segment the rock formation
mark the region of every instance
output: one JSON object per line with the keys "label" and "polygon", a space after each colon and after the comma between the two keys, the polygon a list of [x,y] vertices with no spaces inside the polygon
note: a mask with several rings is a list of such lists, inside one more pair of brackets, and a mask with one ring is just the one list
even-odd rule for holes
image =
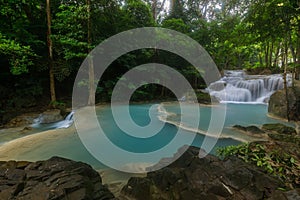
{"label": "rock formation", "polygon": [[[276,92],[270,97],[268,111],[271,116],[273,116],[287,119],[287,102],[285,92],[284,90],[280,90]],[[294,88],[290,88],[288,89],[289,109],[289,116],[290,120],[296,120],[296,121],[300,120],[300,86],[295,86]]]}
{"label": "rock formation", "polygon": [[39,118],[39,123],[44,123],[44,124],[57,122],[63,120],[63,118],[61,114],[61,111],[58,109],[51,109],[53,110],[48,110],[42,113],[40,117]]}
{"label": "rock formation", "polygon": [[131,178],[123,189],[121,194],[128,198],[148,200],[167,200],[171,199],[178,200],[194,200],[207,199],[211,200],[228,199],[234,199],[238,200],[245,199],[249,200],[266,199],[288,199],[291,195],[296,198],[300,198],[299,191],[295,190],[287,192],[283,192],[277,189],[283,187],[283,183],[276,179],[268,175],[258,168],[234,157],[223,161],[214,156],[210,155],[204,158],[198,158],[199,149],[191,146],[179,159],[169,166],[157,171],[148,173],[146,178]]}
{"label": "rock formation", "polygon": [[5,125],[5,128],[9,128],[18,127],[29,125],[33,123],[34,123],[34,119],[38,117],[39,115],[35,113],[30,113],[26,114],[23,114],[12,119]]}
{"label": "rock formation", "polygon": [[80,200],[78,199],[103,200],[114,199],[114,197],[110,191],[103,185],[100,175],[88,165],[83,163],[69,160],[57,157],[54,157],[46,161],[40,161],[32,163],[28,162],[18,162],[14,161],[4,162],[0,162],[0,199],[17,199],[46,200],[63,199]]}

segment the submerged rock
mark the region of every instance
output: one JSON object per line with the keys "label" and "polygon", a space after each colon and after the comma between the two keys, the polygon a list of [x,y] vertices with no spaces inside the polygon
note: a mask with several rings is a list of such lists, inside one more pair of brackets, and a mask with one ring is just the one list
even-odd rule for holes
{"label": "submerged rock", "polygon": [[240,125],[234,125],[233,128],[234,128],[241,131],[247,132],[251,134],[263,134],[266,132],[262,130],[256,126],[249,126],[245,127]]}
{"label": "submerged rock", "polygon": [[284,200],[287,194],[277,189],[285,185],[278,180],[266,174],[260,169],[255,166],[246,163],[238,158],[232,157],[225,160],[221,160],[214,156],[210,155],[203,158],[199,158],[199,149],[195,147],[190,147],[181,157],[169,166],[154,172],[149,172],[145,178],[131,178],[123,189],[121,193],[128,198],[148,200],[170,200],[168,199],[180,200],[217,199],[234,199],[238,200],[243,199],[276,199],[276,197],[281,194]]}
{"label": "submerged rock", "polygon": [[0,199],[30,199],[34,200],[41,199],[45,200],[56,199],[70,199],[74,200],[89,199],[95,199],[103,200],[114,199],[113,195],[102,183],[100,175],[88,165],[80,162],[77,162],[62,158],[54,157],[45,161],[40,161],[32,163],[30,162],[18,162],[14,161],[4,162],[0,162]]}

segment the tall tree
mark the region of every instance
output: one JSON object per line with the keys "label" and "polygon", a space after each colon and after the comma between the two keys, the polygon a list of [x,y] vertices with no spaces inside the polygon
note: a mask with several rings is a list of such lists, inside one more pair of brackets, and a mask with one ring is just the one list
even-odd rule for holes
{"label": "tall tree", "polygon": [[50,88],[50,92],[51,100],[52,102],[56,101],[55,83],[54,70],[53,53],[53,45],[51,37],[51,13],[50,0],[46,0],[46,5],[47,23],[47,43],[48,47],[49,63],[49,70]]}
{"label": "tall tree", "polygon": [[[94,69],[93,58],[91,54],[88,57],[89,75],[89,92],[88,105],[94,105],[95,103],[95,86]],[[92,44],[92,29],[91,10],[91,1],[89,0],[87,0],[87,15],[88,13],[87,20],[87,33],[88,53],[90,53]]]}

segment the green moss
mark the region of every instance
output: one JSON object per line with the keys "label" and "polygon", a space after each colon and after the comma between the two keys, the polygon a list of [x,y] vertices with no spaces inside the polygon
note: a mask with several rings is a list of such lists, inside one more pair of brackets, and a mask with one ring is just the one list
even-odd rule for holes
{"label": "green moss", "polygon": [[282,134],[277,134],[271,133],[267,135],[274,140],[283,142],[292,143],[296,144],[300,146],[300,137],[290,135]]}
{"label": "green moss", "polygon": [[209,94],[207,93],[200,92],[196,92],[197,99],[199,103],[210,104],[211,102],[211,98]]}
{"label": "green moss", "polygon": [[285,125],[283,124],[277,123],[275,124],[264,124],[262,127],[263,130],[267,132],[268,131],[274,132],[279,134],[283,134],[294,135],[296,134],[296,130],[293,128]]}

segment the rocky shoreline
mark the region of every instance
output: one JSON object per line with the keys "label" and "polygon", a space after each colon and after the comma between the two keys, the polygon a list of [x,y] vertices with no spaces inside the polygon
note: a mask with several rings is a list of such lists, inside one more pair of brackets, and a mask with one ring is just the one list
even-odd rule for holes
{"label": "rocky shoreline", "polygon": [[285,183],[278,179],[268,174],[262,169],[251,164],[247,163],[236,157],[232,157],[221,160],[215,156],[209,155],[203,158],[199,158],[200,149],[195,147],[189,147],[187,151],[178,159],[170,165],[157,171],[147,173],[146,177],[131,177],[128,182],[116,196],[108,189],[108,186],[103,184],[101,177],[91,166],[81,162],[77,162],[62,158],[54,157],[45,161],[31,162],[17,161],[0,162],[0,199],[43,199],[47,200],[58,199],[70,199],[75,200],[79,199],[104,200],[112,199],[127,200],[167,200],[171,199],[178,200],[199,200],[203,199],[216,200],[230,199],[235,200],[239,200],[243,199],[247,200],[266,199],[273,200],[300,199],[300,189],[296,188],[288,191],[282,191],[285,187]]}
{"label": "rocky shoreline", "polygon": [[102,180],[99,174],[88,165],[84,163],[72,161],[67,159],[56,157],[50,159],[45,161],[31,162],[14,161],[0,162],[0,199],[30,199],[34,200],[43,199],[75,199],[93,199],[95,200],[114,199],[114,195],[109,191],[107,187],[102,184]]}
{"label": "rocky shoreline", "polygon": [[266,199],[295,199],[300,198],[300,193],[299,189],[284,192],[279,189],[284,187],[284,183],[277,179],[267,174],[260,168],[244,162],[236,157],[232,157],[225,160],[221,160],[215,156],[209,155],[203,158],[199,158],[199,149],[195,147],[190,147],[180,158],[169,166],[157,171],[148,173],[146,178],[131,178],[122,190],[123,195],[134,199],[153,200],[163,200],[176,199],[180,200],[203,199],[234,199],[238,200],[245,199],[249,200]]}

